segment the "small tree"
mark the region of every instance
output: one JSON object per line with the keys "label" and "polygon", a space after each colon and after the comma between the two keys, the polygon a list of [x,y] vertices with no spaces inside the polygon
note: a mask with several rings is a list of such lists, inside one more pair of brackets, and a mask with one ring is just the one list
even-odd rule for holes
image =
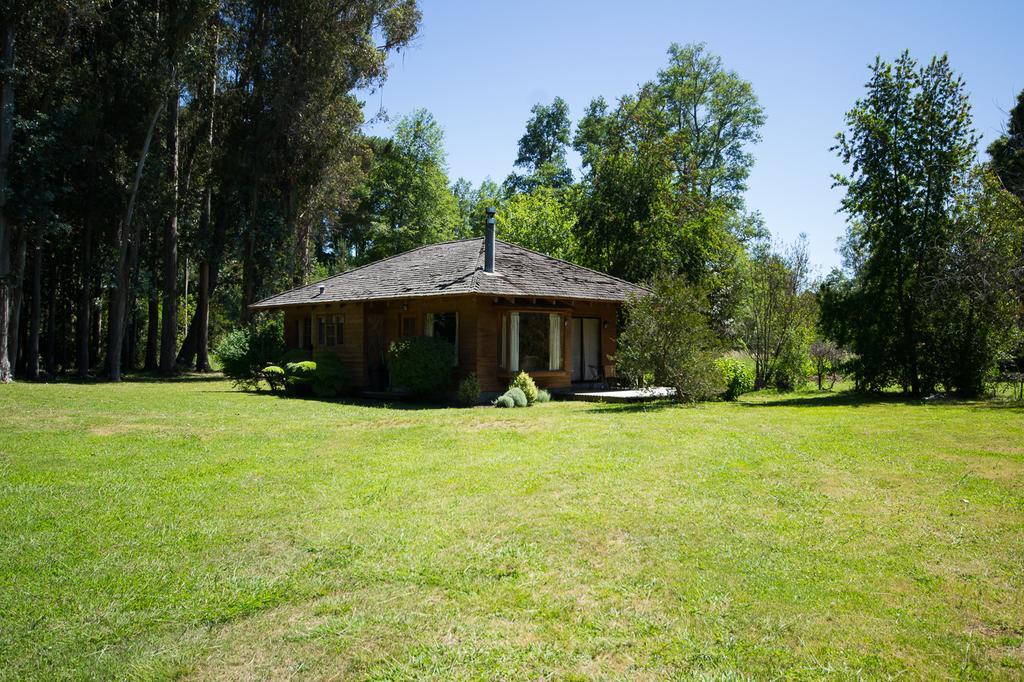
{"label": "small tree", "polygon": [[772,384],[789,388],[797,381],[802,369],[808,327],[813,326],[815,314],[813,296],[808,293],[809,261],[806,236],[802,235],[784,253],[774,250],[769,242],[763,241],[755,245],[749,265],[746,313],[743,317],[742,330],[743,339],[755,361],[755,386],[759,389]]}
{"label": "small tree", "polygon": [[810,345],[809,352],[814,367],[818,390],[822,390],[825,378],[829,380],[829,391],[833,388],[838,378],[841,365],[845,358],[845,353],[834,342],[827,340],[816,340]]}
{"label": "small tree", "polygon": [[618,351],[614,358],[619,370],[637,385],[663,384],[675,388],[677,401],[694,402],[711,398],[721,394],[725,388],[722,375],[715,363],[722,350],[722,342],[709,325],[709,305],[706,293],[693,287],[679,277],[663,277],[656,280],[651,294],[629,298],[625,307],[626,322],[618,341]]}

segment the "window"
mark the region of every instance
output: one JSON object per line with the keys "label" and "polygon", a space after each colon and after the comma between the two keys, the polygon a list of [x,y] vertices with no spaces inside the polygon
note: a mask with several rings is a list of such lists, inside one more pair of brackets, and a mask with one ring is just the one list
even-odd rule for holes
{"label": "window", "polygon": [[416,336],[416,324],[417,320],[415,315],[406,315],[401,318],[401,337],[406,338]]}
{"label": "window", "polygon": [[557,313],[512,312],[502,324],[502,359],[508,358],[507,368],[512,371],[560,371],[563,365],[562,338],[563,317]]}
{"label": "window", "polygon": [[340,315],[327,315],[318,317],[318,345],[324,347],[330,347],[344,344],[343,343],[344,316]]}
{"label": "window", "polygon": [[456,364],[458,364],[458,316],[456,312],[443,312],[439,313],[427,313],[424,317],[424,329],[425,335],[444,339],[453,345],[456,350]]}
{"label": "window", "polygon": [[307,350],[311,350],[313,341],[312,332],[312,316],[298,320],[298,348]]}

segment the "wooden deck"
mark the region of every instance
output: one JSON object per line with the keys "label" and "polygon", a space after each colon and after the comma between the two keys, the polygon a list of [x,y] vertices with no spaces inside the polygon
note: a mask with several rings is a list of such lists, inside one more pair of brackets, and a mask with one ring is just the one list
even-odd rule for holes
{"label": "wooden deck", "polygon": [[653,387],[646,389],[619,389],[615,390],[601,389],[590,389],[568,390],[553,392],[557,399],[579,401],[617,403],[632,403],[668,399],[674,396],[674,389],[666,387]]}

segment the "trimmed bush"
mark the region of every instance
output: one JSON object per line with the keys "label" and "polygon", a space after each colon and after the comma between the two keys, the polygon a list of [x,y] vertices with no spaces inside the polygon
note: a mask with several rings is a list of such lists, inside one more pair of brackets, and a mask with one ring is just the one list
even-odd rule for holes
{"label": "trimmed bush", "polygon": [[516,407],[526,407],[530,405],[524,392],[519,387],[512,387],[507,391],[505,395],[509,396],[513,401]]}
{"label": "trimmed bush", "polygon": [[416,397],[425,398],[439,398],[451,384],[451,377],[456,358],[454,346],[443,339],[432,337],[411,337],[393,342],[387,354],[387,362],[392,388],[406,390]]}
{"label": "trimmed bush", "polygon": [[330,398],[338,396],[347,390],[349,385],[347,373],[341,361],[333,352],[320,352],[315,355],[315,368],[311,385],[314,395],[323,398]]}
{"label": "trimmed bush", "polygon": [[505,394],[505,395],[500,396],[494,401],[493,406],[500,408],[512,408],[516,406],[513,400],[509,395]]}
{"label": "trimmed bush", "polygon": [[533,405],[536,402],[538,391],[536,384],[530,375],[524,371],[520,371],[509,385],[509,389],[514,387],[520,389],[524,394],[529,405]]}
{"label": "trimmed bush", "polygon": [[267,382],[271,390],[278,393],[284,389],[286,382],[286,374],[282,367],[274,365],[269,365],[262,370],[262,376]]}
{"label": "trimmed bush", "polygon": [[313,359],[310,354],[310,352],[304,349],[289,349],[278,358],[276,365],[283,367],[290,363],[294,363]]}
{"label": "trimmed bush", "polygon": [[262,315],[257,317],[247,326],[233,330],[222,336],[214,351],[221,364],[224,375],[231,379],[236,387],[246,390],[257,390],[263,380],[262,368],[276,364],[275,360],[284,353],[283,327],[280,318]]}
{"label": "trimmed bush", "polygon": [[480,403],[480,384],[476,373],[471,373],[459,383],[457,394],[457,400],[460,405],[467,406],[472,406]]}
{"label": "trimmed bush", "polygon": [[754,372],[749,366],[738,360],[731,358],[721,358],[715,363],[721,373],[726,389],[721,395],[725,401],[735,401],[741,395],[754,389],[755,381]]}
{"label": "trimmed bush", "polygon": [[551,398],[550,392],[544,389],[538,389],[536,403],[545,403],[550,402]]}
{"label": "trimmed bush", "polygon": [[317,363],[310,361],[302,361],[300,362],[289,363],[285,366],[286,382],[286,386],[289,391],[295,393],[306,392],[311,388],[315,375],[317,367]]}

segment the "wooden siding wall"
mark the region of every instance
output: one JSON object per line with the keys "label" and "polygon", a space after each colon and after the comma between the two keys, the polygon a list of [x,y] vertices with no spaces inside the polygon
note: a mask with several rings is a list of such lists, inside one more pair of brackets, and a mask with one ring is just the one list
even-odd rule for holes
{"label": "wooden siding wall", "polygon": [[403,317],[413,317],[415,334],[423,334],[426,313],[458,312],[458,365],[455,374],[459,380],[474,371],[479,376],[482,391],[504,391],[512,375],[498,366],[502,315],[511,311],[560,312],[566,317],[563,326],[563,370],[532,373],[538,385],[547,388],[565,388],[571,386],[572,347],[571,317],[595,317],[601,319],[601,365],[611,365],[608,356],[615,354],[618,303],[580,301],[562,302],[563,307],[544,306],[540,303],[498,300],[491,297],[451,296],[358,303],[333,303],[285,309],[285,340],[289,348],[298,347],[298,323],[304,317],[334,314],[344,315],[344,339],[341,345],[328,349],[318,347],[317,326],[315,318],[312,325],[314,352],[331,349],[342,360],[355,386],[365,386],[368,380],[365,352],[365,334],[366,316],[379,314],[384,316],[384,348],[401,337]]}

